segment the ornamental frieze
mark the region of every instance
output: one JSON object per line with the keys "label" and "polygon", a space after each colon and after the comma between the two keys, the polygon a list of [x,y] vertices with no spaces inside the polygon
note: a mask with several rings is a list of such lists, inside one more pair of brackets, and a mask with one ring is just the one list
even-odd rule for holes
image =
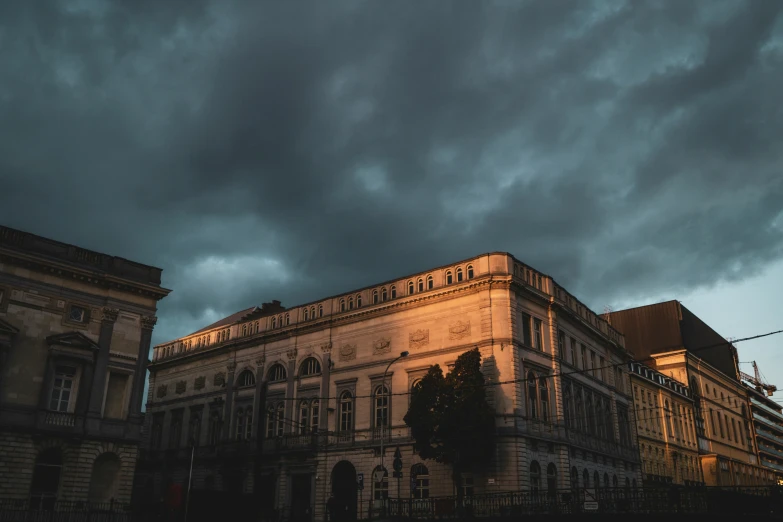
{"label": "ornamental frieze", "polygon": [[409,334],[409,344],[410,348],[420,348],[426,346],[429,342],[429,329],[420,329]]}
{"label": "ornamental frieze", "polygon": [[356,345],[346,344],[339,349],[339,357],[340,361],[348,361],[356,359]]}
{"label": "ornamental frieze", "polygon": [[204,388],[205,387],[206,377],[204,376],[198,376],[194,381],[194,389],[196,390],[200,390]]}
{"label": "ornamental frieze", "polygon": [[157,396],[158,398],[162,398],[166,396],[167,394],[167,385],[159,385],[157,389]]}
{"label": "ornamental frieze", "polygon": [[390,352],[391,350],[391,339],[388,337],[383,337],[373,342],[373,354],[377,355]]}
{"label": "ornamental frieze", "polygon": [[186,390],[186,381],[182,380],[183,381],[178,381],[175,386],[175,390],[177,394],[181,394],[185,392]]}
{"label": "ornamental frieze", "polygon": [[217,372],[213,377],[213,385],[216,386],[224,386],[226,381],[226,374],[223,372]]}
{"label": "ornamental frieze", "polygon": [[462,339],[471,335],[470,324],[470,320],[462,321],[458,321],[451,323],[449,327],[449,339],[454,340]]}

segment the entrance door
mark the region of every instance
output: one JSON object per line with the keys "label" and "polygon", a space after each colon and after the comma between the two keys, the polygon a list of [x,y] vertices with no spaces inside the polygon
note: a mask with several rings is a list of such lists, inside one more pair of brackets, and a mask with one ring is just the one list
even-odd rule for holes
{"label": "entrance door", "polygon": [[356,471],[353,465],[347,461],[340,461],[333,468],[331,480],[332,484],[332,493],[334,497],[335,510],[337,513],[333,514],[331,520],[339,522],[356,520],[357,510],[357,480]]}
{"label": "entrance door", "polygon": [[311,491],[312,479],[312,474],[295,474],[291,476],[291,518],[292,522],[312,522],[312,517]]}

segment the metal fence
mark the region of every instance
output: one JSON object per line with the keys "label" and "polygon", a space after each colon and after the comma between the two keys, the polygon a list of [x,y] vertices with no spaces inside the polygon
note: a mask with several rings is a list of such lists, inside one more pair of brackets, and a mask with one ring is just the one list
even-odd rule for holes
{"label": "metal fence", "polygon": [[134,522],[146,520],[155,520],[161,518],[161,514],[157,508],[140,507],[125,503],[114,502],[104,503],[94,503],[78,501],[59,501],[52,499],[42,499],[7,500],[0,499],[0,522]]}
{"label": "metal fence", "polygon": [[402,518],[437,519],[483,517],[516,517],[524,515],[599,513],[629,513],[652,514],[687,513],[719,513],[756,514],[783,513],[783,488],[775,486],[762,487],[732,488],[701,487],[642,488],[602,488],[594,490],[560,490],[553,492],[514,492],[485,495],[467,496],[460,499],[454,496],[422,499],[388,499],[387,504],[387,514],[391,517]]}

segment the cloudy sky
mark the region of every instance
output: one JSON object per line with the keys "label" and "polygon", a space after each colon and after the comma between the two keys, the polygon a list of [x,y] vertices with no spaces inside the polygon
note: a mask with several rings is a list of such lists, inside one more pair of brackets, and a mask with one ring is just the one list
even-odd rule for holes
{"label": "cloudy sky", "polygon": [[[181,336],[240,309],[277,298],[288,306],[488,251],[505,250],[554,277],[598,311],[678,298],[725,336],[741,337],[783,328],[779,295],[783,285],[783,103],[783,1],[436,1],[290,2],[61,0],[0,4],[0,223],[164,268],[164,285],[175,291],[161,303],[155,343]],[[783,386],[782,335],[739,345],[742,360],[758,360],[766,376]]]}

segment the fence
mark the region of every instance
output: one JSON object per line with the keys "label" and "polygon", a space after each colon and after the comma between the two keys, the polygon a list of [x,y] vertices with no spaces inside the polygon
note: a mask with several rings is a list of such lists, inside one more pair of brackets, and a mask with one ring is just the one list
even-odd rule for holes
{"label": "fence", "polygon": [[162,514],[158,508],[147,508],[133,507],[129,504],[116,502],[102,503],[93,503],[77,501],[57,501],[53,499],[19,500],[0,500],[0,522],[135,522],[160,519]]}
{"label": "fence", "polygon": [[387,499],[387,512],[390,517],[401,518],[436,519],[480,517],[518,517],[523,515],[568,514],[595,512],[608,514],[617,513],[661,514],[677,513],[756,514],[783,513],[783,493],[778,486],[734,488],[703,487],[637,488],[602,488],[594,490],[560,490],[553,492],[517,492],[461,497],[444,497],[421,499]]}

